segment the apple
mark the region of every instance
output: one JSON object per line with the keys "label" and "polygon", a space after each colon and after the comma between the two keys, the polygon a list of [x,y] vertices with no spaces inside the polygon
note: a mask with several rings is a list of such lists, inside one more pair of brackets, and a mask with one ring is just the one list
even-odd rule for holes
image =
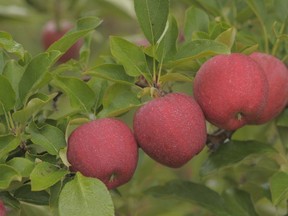
{"label": "apple", "polygon": [[192,97],[182,93],[171,93],[161,97],[155,98],[144,105],[135,113],[133,123],[134,133],[139,146],[143,149],[144,152],[157,162],[172,168],[177,168],[182,166],[189,161],[192,157],[200,152],[204,148],[206,139],[206,126],[204,116],[199,106]]}
{"label": "apple", "polygon": [[[74,26],[71,22],[67,21],[60,21],[59,24],[59,28],[56,24],[55,21],[48,21],[44,26],[42,32],[42,44],[44,49],[46,49],[52,44],[56,41],[60,39],[63,35],[74,27]],[[66,53],[64,53],[58,61],[62,63],[66,62],[71,59],[77,59],[79,56],[79,52],[83,42],[82,40],[78,40],[73,46],[68,49]]]}
{"label": "apple", "polygon": [[108,189],[113,189],[128,182],[132,177],[136,169],[138,158],[138,146],[131,130],[126,124],[119,120],[111,118],[104,118],[91,121],[80,126],[73,131],[69,137],[68,141],[67,158],[72,167],[71,170],[80,172],[87,177],[92,177],[100,179],[106,185]]}
{"label": "apple", "polygon": [[3,202],[0,200],[0,216],[6,216],[6,209]]}
{"label": "apple", "polygon": [[278,116],[285,107],[287,103],[288,99],[288,71],[284,63],[275,57],[271,55],[263,53],[258,52],[254,52],[249,56],[253,59],[262,67],[265,74],[267,78],[269,87],[269,91],[267,103],[264,109],[258,117],[258,119],[254,122],[257,124],[262,124],[267,122]]}
{"label": "apple", "polygon": [[196,100],[202,109],[205,116],[208,121],[218,127],[230,131],[235,130],[247,124],[253,124],[263,110],[267,103],[269,89],[267,79],[261,66],[248,56],[238,53],[226,54],[214,56],[203,64],[197,73],[194,80],[194,95]]}

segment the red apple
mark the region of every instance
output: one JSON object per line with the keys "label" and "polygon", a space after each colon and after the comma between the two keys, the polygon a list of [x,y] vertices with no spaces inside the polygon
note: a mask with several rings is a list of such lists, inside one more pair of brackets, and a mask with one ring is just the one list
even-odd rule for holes
{"label": "red apple", "polygon": [[145,153],[158,162],[169,167],[176,168],[180,167],[189,161],[192,157],[200,152],[204,148],[206,139],[206,128],[204,116],[199,106],[193,98],[187,95],[178,93],[170,93],[163,97],[154,99],[141,107],[135,114],[133,127],[135,136],[138,143]]}
{"label": "red apple", "polygon": [[249,56],[253,59],[262,67],[268,80],[269,88],[268,100],[266,105],[264,109],[259,116],[255,123],[258,124],[262,124],[267,122],[271,120],[277,116],[285,107],[287,103],[288,99],[288,71],[284,63],[275,57],[271,55],[263,53],[255,52]]}
{"label": "red apple", "polygon": [[3,202],[0,200],[0,216],[6,216],[6,209]]}
{"label": "red apple", "polygon": [[[60,39],[63,35],[74,27],[74,25],[68,21],[61,21],[59,24],[59,29],[54,21],[48,21],[44,26],[42,32],[42,44],[44,48],[45,49],[46,49],[52,44],[56,41]],[[79,40],[71,47],[67,51],[58,61],[63,63],[66,62],[71,59],[77,59],[79,56],[79,52],[83,42],[82,40]]]}
{"label": "red apple", "polygon": [[254,123],[264,109],[266,105],[268,97],[268,82],[262,67],[251,58],[245,55],[237,53],[226,55],[219,55],[210,59],[203,64],[197,73],[194,80],[194,95],[196,100],[202,109],[207,120],[211,123],[218,127],[231,131],[235,130],[245,125]]}
{"label": "red apple", "polygon": [[103,118],[86,123],[75,129],[69,137],[68,142],[67,158],[72,166],[72,170],[81,172],[84,175],[88,177],[94,177],[99,179],[106,185],[108,189],[112,189],[128,182],[132,177],[136,168],[138,159],[138,147],[136,141],[132,132],[128,126],[122,122],[118,120],[110,118]]}

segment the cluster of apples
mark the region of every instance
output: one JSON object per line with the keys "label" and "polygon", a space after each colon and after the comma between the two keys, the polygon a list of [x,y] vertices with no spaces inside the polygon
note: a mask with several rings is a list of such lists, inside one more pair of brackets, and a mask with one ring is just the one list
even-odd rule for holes
{"label": "cluster of apples", "polygon": [[95,177],[103,181],[110,190],[130,181],[136,169],[138,158],[138,146],[154,160],[166,166],[173,168],[181,167],[189,161],[204,148],[207,136],[206,125],[206,120],[218,127],[230,131],[235,130],[247,124],[262,124],[276,117],[284,108],[288,101],[288,71],[285,65],[275,57],[267,54],[255,52],[249,56],[237,53],[215,56],[203,64],[197,74],[194,81],[194,97],[181,93],[169,93],[164,96],[153,99],[138,109],[134,116],[133,131],[125,124],[119,120],[111,118],[98,119],[82,125],[74,130],[69,137],[67,156],[73,171],[79,171],[86,176]]}

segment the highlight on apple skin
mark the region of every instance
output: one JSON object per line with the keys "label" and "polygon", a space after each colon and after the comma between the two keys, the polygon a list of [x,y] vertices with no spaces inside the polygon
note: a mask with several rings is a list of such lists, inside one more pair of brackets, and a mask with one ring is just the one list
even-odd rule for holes
{"label": "highlight on apple skin", "polygon": [[135,113],[133,126],[136,139],[143,151],[153,159],[158,162],[169,167],[176,168],[180,167],[187,163],[192,157],[200,152],[204,148],[206,140],[206,125],[204,116],[199,106],[193,98],[183,93],[171,93],[162,97],[156,98],[144,105]]}
{"label": "highlight on apple skin", "polygon": [[120,120],[109,118],[104,118],[91,121],[80,126],[73,131],[69,137],[68,141],[67,158],[72,167],[72,171],[78,171],[88,177],[94,177],[99,179],[106,185],[108,189],[113,189],[126,183],[132,178],[136,168],[138,160],[138,146],[130,128]]}
{"label": "highlight on apple skin", "polygon": [[194,81],[194,95],[196,100],[202,109],[205,116],[208,121],[218,127],[230,131],[236,130],[247,124],[253,124],[257,119],[266,106],[268,98],[269,90],[268,82],[262,67],[251,58],[243,54],[238,53],[224,54],[213,57],[204,63],[196,74]]}

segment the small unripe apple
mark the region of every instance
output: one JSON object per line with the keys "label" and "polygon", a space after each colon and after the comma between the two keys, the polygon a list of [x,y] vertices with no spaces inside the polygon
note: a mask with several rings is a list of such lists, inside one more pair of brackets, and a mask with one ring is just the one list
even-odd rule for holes
{"label": "small unripe apple", "polygon": [[88,177],[94,177],[99,179],[106,185],[108,189],[112,189],[128,182],[132,177],[136,168],[138,159],[138,147],[131,129],[125,124],[119,120],[110,118],[103,118],[86,123],[75,129],[69,137],[68,141],[67,158],[72,167],[72,171],[78,171]]}
{"label": "small unripe apple", "polygon": [[[74,27],[74,26],[71,22],[67,21],[61,21],[59,22],[59,26],[56,25],[55,21],[48,21],[44,26],[42,30],[42,44],[44,49],[46,49],[52,44],[56,41],[60,39],[63,35]],[[79,52],[83,42],[82,40],[78,40],[75,44],[68,49],[66,53],[65,53],[60,57],[59,62],[63,62],[62,63],[66,62],[71,59],[77,59],[79,56]]]}
{"label": "small unripe apple", "polygon": [[150,101],[144,105],[135,113],[133,126],[136,139],[143,151],[153,159],[158,162],[169,167],[176,168],[180,167],[189,161],[192,157],[200,152],[204,148],[206,139],[206,128],[204,116],[199,106],[193,98],[187,95],[180,93],[171,93],[161,97],[157,98]]}
{"label": "small unripe apple", "polygon": [[286,105],[288,100],[288,71],[284,63],[275,57],[271,55],[263,53],[258,52],[254,52],[249,56],[253,59],[262,67],[264,71],[268,81],[269,87],[269,91],[267,103],[264,109],[258,117],[255,123],[258,124],[262,124],[267,122],[279,115]]}
{"label": "small unripe apple", "polygon": [[255,62],[252,58],[243,54],[233,53],[234,54],[222,55],[218,55],[210,59],[203,64],[197,73],[194,80],[194,95],[196,100],[202,109],[207,120],[211,123],[218,127],[231,131],[235,130],[247,124],[254,123],[266,105],[268,97],[268,82],[264,72],[260,65]]}
{"label": "small unripe apple", "polygon": [[0,216],[6,216],[6,209],[3,202],[0,200]]}

